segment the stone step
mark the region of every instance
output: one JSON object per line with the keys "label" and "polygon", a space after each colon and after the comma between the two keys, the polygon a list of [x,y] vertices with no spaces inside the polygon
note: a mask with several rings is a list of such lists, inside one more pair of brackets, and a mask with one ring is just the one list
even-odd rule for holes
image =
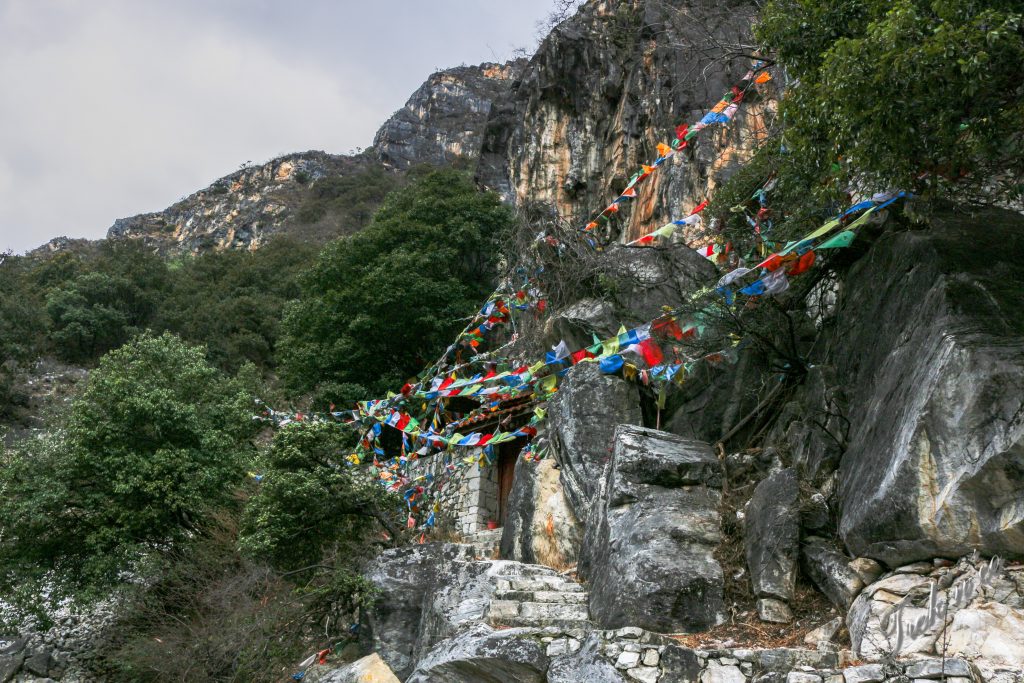
{"label": "stone step", "polygon": [[483,530],[467,534],[464,537],[464,542],[469,543],[500,543],[502,535],[502,528],[490,530]]}
{"label": "stone step", "polygon": [[588,631],[592,629],[593,625],[589,620],[577,619],[544,619],[517,617],[490,621],[491,626],[533,628],[540,628],[553,627],[562,631],[570,631],[575,630]]}
{"label": "stone step", "polygon": [[548,621],[554,620],[571,621],[589,621],[589,612],[586,604],[576,604],[541,602],[522,602],[510,600],[492,600],[487,613],[488,621],[509,624],[509,620],[520,620],[531,624],[546,625]]}
{"label": "stone step", "polygon": [[495,577],[494,584],[496,591],[509,591],[542,592],[552,591],[563,592],[584,592],[583,586],[561,576],[556,575],[552,576],[536,576],[529,578],[501,577]]}
{"label": "stone step", "polygon": [[582,590],[564,591],[552,591],[548,590],[538,591],[527,591],[510,590],[506,591],[496,591],[493,599],[506,601],[548,603],[577,604],[586,604],[588,600],[588,594]]}

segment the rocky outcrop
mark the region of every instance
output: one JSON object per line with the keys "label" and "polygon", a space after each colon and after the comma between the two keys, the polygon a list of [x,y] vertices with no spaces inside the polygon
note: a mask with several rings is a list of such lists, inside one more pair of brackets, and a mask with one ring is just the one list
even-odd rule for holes
{"label": "rocky outcrop", "polygon": [[502,530],[500,553],[502,558],[529,563],[538,563],[553,566],[567,566],[576,564],[582,530],[565,496],[559,480],[559,471],[550,457],[539,462],[530,462],[520,459],[516,463],[511,491],[508,500],[508,513]]}
{"label": "rocky outcrop", "polygon": [[621,321],[626,324],[639,324],[652,320],[663,312],[664,307],[676,308],[689,303],[692,295],[717,278],[717,272],[712,263],[685,245],[677,245],[659,249],[613,246],[606,249],[602,256],[605,276],[614,282],[612,297]]}
{"label": "rocky outcrop", "polygon": [[719,517],[721,466],[706,443],[689,441],[667,433],[629,425],[616,427],[614,453],[608,472],[602,498],[595,500],[586,526],[580,571],[590,582],[590,608],[595,622],[605,627],[635,626],[663,632],[701,631],[717,624],[723,619],[722,570],[712,553],[720,540]]}
{"label": "rocky outcrop", "polygon": [[486,126],[492,107],[508,98],[510,89],[525,65],[525,59],[503,64],[486,63],[475,66],[462,66],[434,73],[411,95],[404,107],[393,114],[376,133],[373,144],[373,153],[388,167],[405,170],[417,164],[450,165],[461,161],[471,165],[479,157]]}
{"label": "rocky outcrop", "polygon": [[[378,592],[378,599],[366,612],[363,632],[363,646],[378,653],[400,679],[405,680],[437,645],[481,624],[489,628],[528,627],[589,628],[586,591],[579,584],[547,567],[504,560],[476,561],[471,545],[431,543],[388,550],[376,559],[365,574]],[[453,650],[447,653],[437,662],[450,661]]]}
{"label": "rocky outcrop", "polygon": [[[850,551],[895,565],[936,556],[958,556],[974,550],[1011,557],[1024,557],[1024,387],[1024,322],[1018,293],[1024,289],[1024,244],[1019,238],[1024,222],[1018,214],[992,209],[974,216],[935,216],[928,230],[883,235],[850,271],[837,315],[841,329],[835,340],[836,372],[848,384],[850,436],[839,470],[839,490],[842,506],[840,532]],[[977,229],[983,224],[987,243],[1001,245],[997,262],[977,246]]]}
{"label": "rocky outcrop", "polygon": [[573,367],[566,376],[557,394],[549,403],[547,426],[552,452],[559,469],[561,485],[578,521],[588,519],[591,504],[606,466],[611,458],[614,432],[618,424],[639,424],[641,420],[639,395],[636,386],[619,378],[602,374],[596,363],[584,363]]}
{"label": "rocky outcrop", "polygon": [[445,681],[451,683],[543,683],[547,673],[548,659],[540,643],[532,638],[530,629],[514,629],[495,631],[483,624],[439,643],[426,654],[408,679],[407,683],[429,683],[435,681]]}
{"label": "rocky outcrop", "polygon": [[[473,566],[470,546],[433,543],[386,551],[377,558],[365,574],[379,592],[381,598],[366,612],[367,626],[363,631],[370,648],[378,653],[400,678],[405,679],[414,667],[423,651],[441,639],[452,634],[462,621],[482,620],[486,606],[486,594],[490,585],[478,579],[487,570],[484,564]],[[464,610],[444,610],[445,597],[450,595],[456,601],[466,601]],[[461,569],[473,572],[473,577],[461,576],[470,581],[455,581]],[[457,593],[451,595],[453,584]]]}
{"label": "rocky outcrop", "polygon": [[[1000,680],[1008,674],[1019,675],[1024,669],[1024,567],[1005,569],[999,562],[974,562],[964,559],[955,564],[922,562],[898,568],[865,588],[854,602],[846,618],[855,654],[867,660],[896,656],[937,656],[942,654],[962,660],[955,666],[979,669],[985,680]],[[916,668],[924,672],[935,663],[928,663]],[[948,675],[965,675],[946,669]],[[916,678],[933,678],[937,675],[920,675]]]}
{"label": "rocky outcrop", "polygon": [[107,239],[136,239],[163,253],[196,253],[213,250],[258,248],[271,236],[296,227],[298,208],[309,198],[312,185],[322,178],[357,174],[378,163],[366,155],[346,156],[310,151],[277,158],[260,165],[245,167],[216,181],[208,187],[182,199],[164,210],[116,220],[107,233]]}

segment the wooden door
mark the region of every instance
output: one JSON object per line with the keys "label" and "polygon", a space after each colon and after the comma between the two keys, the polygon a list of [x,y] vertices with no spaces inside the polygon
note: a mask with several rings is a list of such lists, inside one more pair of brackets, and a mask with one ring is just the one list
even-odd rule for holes
{"label": "wooden door", "polygon": [[498,497],[499,525],[503,526],[506,520],[508,508],[508,500],[513,481],[515,465],[521,445],[517,441],[504,444],[500,447],[498,461]]}

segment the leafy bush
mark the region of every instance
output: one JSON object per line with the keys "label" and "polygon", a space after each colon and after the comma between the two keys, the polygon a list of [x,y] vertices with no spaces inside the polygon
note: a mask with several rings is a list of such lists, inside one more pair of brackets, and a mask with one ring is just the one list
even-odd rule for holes
{"label": "leafy bush", "polygon": [[350,557],[360,555],[349,544],[361,544],[380,523],[395,537],[399,534],[401,502],[397,496],[387,495],[378,483],[369,477],[364,469],[346,467],[343,457],[353,445],[354,437],[337,424],[299,422],[290,424],[277,432],[264,462],[262,483],[247,504],[242,526],[241,545],[250,555],[264,559],[283,570],[293,570],[315,562],[324,555]]}

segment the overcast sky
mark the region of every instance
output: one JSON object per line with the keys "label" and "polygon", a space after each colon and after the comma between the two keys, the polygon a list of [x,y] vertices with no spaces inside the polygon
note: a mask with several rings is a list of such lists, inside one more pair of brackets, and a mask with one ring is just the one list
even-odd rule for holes
{"label": "overcast sky", "polygon": [[317,148],[338,154],[370,145],[375,130],[435,69],[508,59],[516,47],[534,48],[536,23],[548,14],[553,0],[192,0],[0,0],[0,250],[24,251],[57,236],[100,238],[116,218],[162,209],[248,161],[261,162],[285,153]]}

